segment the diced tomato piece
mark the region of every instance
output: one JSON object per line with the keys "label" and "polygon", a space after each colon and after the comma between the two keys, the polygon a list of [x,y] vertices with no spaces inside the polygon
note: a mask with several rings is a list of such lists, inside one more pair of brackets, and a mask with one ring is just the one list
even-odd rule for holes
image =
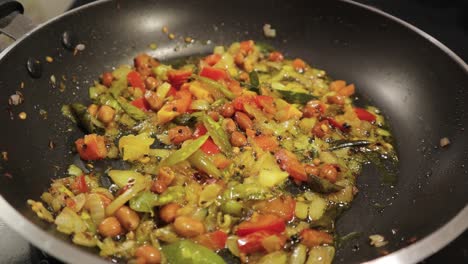
{"label": "diced tomato piece", "polygon": [[220,153],[220,149],[219,148],[210,137],[210,138],[207,139],[205,143],[201,146],[201,150],[207,154],[216,154]]}
{"label": "diced tomato piece", "polygon": [[94,134],[84,135],[84,138],[81,138],[75,141],[76,147],[81,159],[86,160],[99,160],[105,158],[107,154],[107,150],[104,137]]}
{"label": "diced tomato piece", "polygon": [[77,189],[79,192],[80,193],[84,193],[88,192],[88,187],[85,179],[85,175],[80,175],[75,179],[77,182]]}
{"label": "diced tomato piece", "polygon": [[271,61],[276,62],[280,62],[284,60],[284,58],[283,54],[277,51],[276,51],[269,53],[269,58],[267,58]]}
{"label": "diced tomato piece", "polygon": [[204,61],[210,66],[212,66],[219,62],[220,58],[221,60],[221,55],[219,54],[212,54],[205,57]]}
{"label": "diced tomato piece", "polygon": [[239,224],[237,229],[236,234],[240,236],[244,236],[255,232],[262,231],[266,231],[276,233],[280,233],[284,231],[286,226],[285,221],[281,218],[276,215],[272,214],[267,214],[265,215],[254,215],[250,220],[242,222],[243,223]]}
{"label": "diced tomato piece", "polygon": [[276,137],[271,135],[272,136],[264,135],[261,135],[254,137],[255,144],[262,149],[266,151],[273,151],[277,149],[279,145]]}
{"label": "diced tomato piece", "polygon": [[[245,254],[249,254],[257,252],[262,252],[267,250],[266,246],[270,248],[274,247],[278,248],[282,248],[284,245],[286,240],[285,237],[273,232],[265,231],[258,231],[239,238],[237,242],[238,247],[240,251]],[[271,240],[271,242],[274,242],[274,245],[268,245],[267,240],[272,238],[276,238]]]}
{"label": "diced tomato piece", "polygon": [[258,95],[254,97],[254,99],[256,104],[267,113],[273,114],[277,111],[276,110],[274,103],[274,98],[270,96],[260,95]]}
{"label": "diced tomato piece", "polygon": [[224,79],[227,79],[228,75],[226,71],[222,69],[212,67],[208,66],[204,66],[206,67],[203,67],[200,73],[200,76],[208,78],[216,81]]}
{"label": "diced tomato piece", "polygon": [[[219,148],[214,142],[211,138],[209,138],[208,138],[206,142],[201,146],[201,150],[207,154],[216,154],[220,153],[220,149]],[[206,127],[202,124],[198,124],[194,132],[194,138],[197,138],[206,134],[208,132],[207,131]]]}
{"label": "diced tomato piece", "polygon": [[255,203],[254,208],[263,214],[272,214],[276,215],[280,217],[286,221],[291,221],[294,216],[296,203],[295,199],[288,195],[285,195],[271,199],[267,201],[262,201]]}
{"label": "diced tomato piece", "polygon": [[255,44],[253,40],[246,40],[248,41],[244,41],[240,42],[240,49],[244,54],[248,54],[251,50],[253,50]]}
{"label": "diced tomato piece", "polygon": [[127,80],[128,82],[132,87],[140,89],[144,95],[145,89],[145,84],[140,75],[141,74],[136,71],[132,71],[127,74]]}
{"label": "diced tomato piece", "polygon": [[244,105],[246,104],[250,104],[251,105],[255,104],[255,100],[254,97],[250,96],[238,96],[240,97],[236,97],[232,102],[234,109],[240,111],[245,111]]}
{"label": "diced tomato piece", "polygon": [[178,89],[182,86],[182,84],[186,83],[192,74],[192,70],[169,70],[167,73],[169,83],[175,88]]}
{"label": "diced tomato piece", "polygon": [[207,233],[197,236],[194,240],[200,244],[213,250],[217,250],[221,249],[225,247],[227,238],[227,234],[222,231],[218,230],[213,232]]}
{"label": "diced tomato piece", "polygon": [[287,150],[283,149],[281,149],[275,153],[275,157],[279,163],[280,167],[285,171],[289,173],[292,178],[299,181],[305,181],[307,180],[307,176],[304,165],[300,163],[296,156],[291,152]]}
{"label": "diced tomato piece", "polygon": [[136,99],[131,102],[131,104],[144,111],[148,111],[151,108],[147,101],[146,101],[144,97],[143,97]]}
{"label": "diced tomato piece", "polygon": [[354,111],[359,119],[364,121],[373,122],[376,120],[376,116],[366,110],[362,108],[354,108]]}
{"label": "diced tomato piece", "polygon": [[303,229],[300,235],[301,239],[301,243],[307,246],[307,247],[311,247],[318,246],[324,244],[331,244],[333,241],[333,237],[329,234],[325,232],[312,229]]}
{"label": "diced tomato piece", "polygon": [[292,62],[294,68],[299,71],[301,70],[305,70],[306,66],[306,63],[301,59],[298,58],[294,60],[293,63]]}

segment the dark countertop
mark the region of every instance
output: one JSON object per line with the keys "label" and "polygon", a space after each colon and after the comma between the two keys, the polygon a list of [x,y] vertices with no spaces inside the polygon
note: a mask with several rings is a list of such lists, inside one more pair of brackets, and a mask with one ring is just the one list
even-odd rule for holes
{"label": "dark countertop", "polygon": [[[468,1],[463,0],[359,0],[357,2],[370,5],[380,9],[400,18],[418,27],[442,42],[460,56],[464,61],[468,61]],[[30,244],[6,226],[0,220],[0,232],[3,236],[0,240],[0,263],[39,263],[43,264],[60,262],[48,256]],[[465,233],[451,243],[444,249],[422,262],[427,264],[442,263],[468,263],[468,230]],[[91,0],[79,0],[73,6],[78,6]]]}

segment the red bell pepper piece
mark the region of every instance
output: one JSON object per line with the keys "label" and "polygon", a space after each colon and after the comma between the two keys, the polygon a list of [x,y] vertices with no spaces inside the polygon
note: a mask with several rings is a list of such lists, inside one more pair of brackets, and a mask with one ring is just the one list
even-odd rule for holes
{"label": "red bell pepper piece", "polygon": [[192,74],[192,70],[171,70],[167,72],[168,79],[171,84],[174,88],[179,89],[182,85],[182,84],[186,83]]}
{"label": "red bell pepper piece", "polygon": [[145,85],[142,79],[141,78],[140,73],[139,73],[136,71],[132,71],[127,74],[127,80],[128,82],[132,87],[140,89],[144,94],[145,91]]}
{"label": "red bell pepper piece", "polygon": [[364,121],[373,122],[376,120],[376,116],[366,110],[362,108],[354,108],[354,111],[359,119]]}
{"label": "red bell pepper piece", "polygon": [[76,147],[81,159],[86,160],[99,160],[105,158],[107,154],[107,149],[105,143],[104,137],[94,134],[84,135],[84,138],[81,138],[75,141]]}
{"label": "red bell pepper piece", "polygon": [[227,234],[222,231],[218,230],[216,231],[197,236],[194,240],[200,244],[213,250],[217,250],[221,249],[225,247],[227,238]]}
{"label": "red bell pepper piece", "polygon": [[88,187],[85,179],[85,175],[81,175],[76,178],[77,184],[77,189],[80,193],[84,193],[88,192]]}
{"label": "red bell pepper piece", "polygon": [[226,71],[222,69],[212,67],[208,66],[204,66],[206,67],[203,67],[200,73],[200,76],[208,78],[216,81],[224,79],[227,79],[228,75]]}
{"label": "red bell pepper piece", "polygon": [[263,242],[266,238],[273,236],[277,236],[279,239],[278,238],[279,245],[277,245],[280,249],[284,246],[286,239],[276,233],[267,231],[258,231],[239,238],[237,241],[238,249],[239,247],[240,252],[247,254],[265,251],[265,248]]}
{"label": "red bell pepper piece", "polygon": [[207,132],[207,131],[206,127],[202,124],[198,124],[196,127],[193,136],[194,134],[194,138],[197,138],[202,136],[206,134]]}
{"label": "red bell pepper piece", "polygon": [[173,86],[171,86],[167,94],[169,96],[175,96],[177,92],[177,88],[176,90]]}
{"label": "red bell pepper piece", "polygon": [[289,173],[290,176],[296,180],[301,181],[307,181],[308,178],[305,169],[304,165],[300,163],[296,156],[291,152],[287,150],[283,149],[281,149],[275,153],[275,157],[278,161],[281,169]]}
{"label": "red bell pepper piece", "polygon": [[220,153],[220,149],[219,148],[210,137],[210,138],[207,139],[205,143],[201,146],[201,150],[207,154],[216,154]]}
{"label": "red bell pepper piece", "polygon": [[[220,153],[220,149],[219,148],[210,137],[207,140],[201,147],[201,149],[204,153],[209,154],[216,154]],[[193,135],[194,135],[194,138],[197,138],[206,134],[207,132],[207,130],[205,126],[201,124],[200,124],[198,125],[197,125]]]}
{"label": "red bell pepper piece", "polygon": [[205,57],[204,61],[210,66],[212,66],[219,62],[220,58],[221,60],[221,55],[217,54],[212,54]]}
{"label": "red bell pepper piece", "polygon": [[255,232],[262,231],[266,231],[276,233],[280,233],[284,231],[286,226],[285,221],[281,218],[276,215],[272,214],[268,214],[264,215],[257,215],[253,217],[250,220],[242,222],[243,223],[239,224],[237,229],[236,234],[240,236],[244,236]]}
{"label": "red bell pepper piece", "polygon": [[148,103],[145,99],[146,98],[140,97],[142,98],[135,99],[135,100],[131,102],[131,104],[144,111],[148,111],[150,109],[150,105]]}

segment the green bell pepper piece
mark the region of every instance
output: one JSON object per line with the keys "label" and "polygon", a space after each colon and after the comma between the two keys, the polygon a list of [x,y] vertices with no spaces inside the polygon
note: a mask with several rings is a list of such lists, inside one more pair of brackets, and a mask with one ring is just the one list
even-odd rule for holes
{"label": "green bell pepper piece", "polygon": [[171,166],[188,159],[191,155],[192,155],[205,143],[209,136],[210,135],[204,135],[185,145],[181,148],[170,155],[160,163],[159,167],[166,166]]}
{"label": "green bell pepper piece", "polygon": [[207,130],[209,135],[210,135],[216,145],[220,148],[222,152],[228,156],[232,155],[232,147],[230,143],[228,135],[226,133],[219,123],[213,120],[210,116],[206,115],[202,118],[203,123]]}
{"label": "green bell pepper piece", "polygon": [[194,243],[189,240],[182,240],[162,247],[163,253],[169,263],[200,264],[225,264],[225,261],[218,255],[209,249],[203,246]]}

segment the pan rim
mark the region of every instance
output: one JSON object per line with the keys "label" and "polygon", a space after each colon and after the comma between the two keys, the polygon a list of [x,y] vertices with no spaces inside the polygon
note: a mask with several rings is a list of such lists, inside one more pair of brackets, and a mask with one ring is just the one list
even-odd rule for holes
{"label": "pan rim", "polygon": [[[82,250],[77,246],[67,243],[51,235],[28,220],[21,214],[0,195],[0,211],[3,212],[0,217],[7,225],[35,246],[45,251],[54,257],[68,263],[108,263],[108,262],[94,254],[89,253]],[[467,229],[468,229],[468,204],[450,220],[450,221],[431,233],[427,236],[411,245],[395,251],[388,255],[371,260],[364,263],[375,264],[398,263],[415,263],[424,259],[435,253],[447,245]],[[377,8],[350,0],[340,0],[340,1],[366,10],[375,13],[391,20],[409,29],[427,40],[438,48],[461,66],[464,71],[468,74],[468,66],[464,60],[441,42],[424,31],[409,23]],[[14,48],[25,39],[35,32],[65,16],[75,13],[92,6],[112,1],[113,0],[98,0],[66,12],[39,25],[18,39],[11,45],[0,53],[0,61]]]}

